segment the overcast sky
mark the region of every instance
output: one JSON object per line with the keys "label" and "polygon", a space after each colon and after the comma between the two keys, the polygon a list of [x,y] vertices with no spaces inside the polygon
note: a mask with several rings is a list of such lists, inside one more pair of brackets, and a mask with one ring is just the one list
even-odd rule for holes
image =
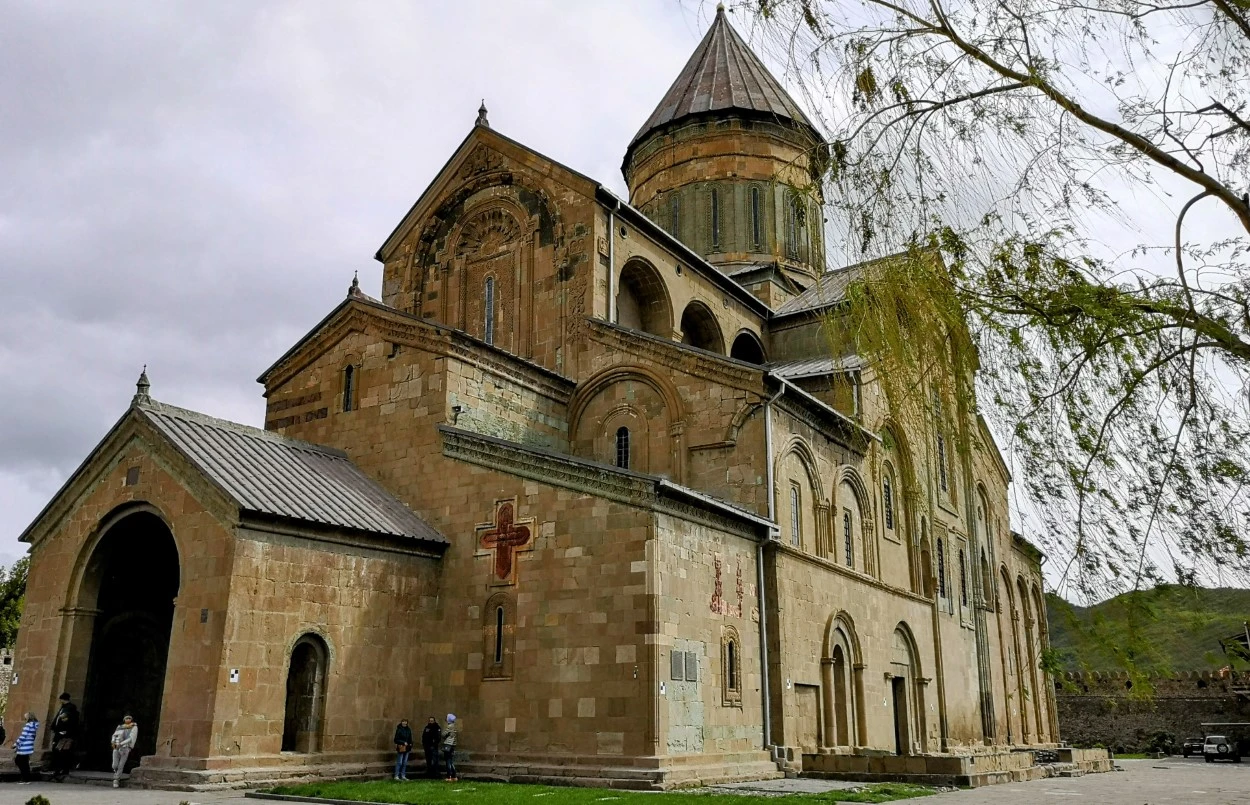
{"label": "overcast sky", "polygon": [[259,426],[264,412],[258,374],[341,300],[356,270],[367,293],[380,295],[381,266],[371,256],[470,129],[483,97],[494,128],[624,193],[619,166],[626,145],[677,74],[709,23],[715,6],[693,0],[631,0],[620,2],[223,2],[65,3],[48,0],[0,0],[0,350],[0,385],[7,403],[0,421],[0,561],[7,565],[26,551],[16,538],[127,408],[141,367],[147,363],[156,399]]}

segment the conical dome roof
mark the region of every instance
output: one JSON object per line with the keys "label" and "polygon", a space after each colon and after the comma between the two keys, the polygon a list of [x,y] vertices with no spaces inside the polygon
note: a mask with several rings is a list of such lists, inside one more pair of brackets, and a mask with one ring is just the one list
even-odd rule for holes
{"label": "conical dome roof", "polygon": [[709,113],[734,111],[784,120],[806,127],[818,141],[822,139],[801,109],[728,22],[723,6],[719,6],[713,24],[657,107],[630,143],[630,151],[651,132],[687,117]]}

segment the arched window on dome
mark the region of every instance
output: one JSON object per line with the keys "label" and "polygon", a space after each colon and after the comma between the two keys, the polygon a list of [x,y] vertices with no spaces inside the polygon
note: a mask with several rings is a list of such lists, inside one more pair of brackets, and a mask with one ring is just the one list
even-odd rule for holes
{"label": "arched window on dome", "polygon": [[679,237],[680,213],[680,199],[678,195],[674,194],[669,198],[669,232],[675,237]]}
{"label": "arched window on dome", "polygon": [[761,192],[759,186],[751,186],[750,191],[751,229],[752,241],[752,247],[757,249],[761,247],[763,236],[763,214]]}
{"label": "arched window on dome", "polygon": [[711,244],[714,250],[720,247],[721,236],[720,199],[718,188],[713,187],[710,191],[710,222]]}

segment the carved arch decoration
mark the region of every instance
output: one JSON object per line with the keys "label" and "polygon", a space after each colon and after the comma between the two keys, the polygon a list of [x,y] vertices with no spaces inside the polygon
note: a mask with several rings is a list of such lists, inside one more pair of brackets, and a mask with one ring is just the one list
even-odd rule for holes
{"label": "carved arch decoration", "polygon": [[[778,449],[773,466],[773,489],[767,491],[773,495],[774,509],[784,534],[789,528],[788,544],[806,548],[821,557],[829,554],[829,502],[821,480],[818,461],[810,445],[801,436],[793,435]],[[802,487],[802,481],[787,472],[787,465],[792,458],[797,462],[806,478],[806,492]],[[796,499],[800,506],[794,506]]]}
{"label": "carved arch decoration", "polygon": [[819,471],[819,462],[813,450],[806,440],[799,436],[792,436],[779,449],[774,460],[774,479],[780,478],[784,463],[790,454],[795,454],[807,473],[813,496],[819,495],[822,500],[827,500],[828,496],[824,494],[824,490]]}
{"label": "carved arch decoration", "polygon": [[[466,227],[472,219],[493,208],[512,217],[519,229],[517,237],[531,246],[531,254],[537,246],[563,245],[565,238],[562,218],[545,191],[530,187],[508,170],[491,170],[480,172],[459,173],[462,183],[447,194],[429,214],[418,234],[410,233],[399,249],[400,257],[393,272],[388,265],[383,297],[387,303],[426,318],[442,319],[446,324],[455,324],[442,318],[446,303],[441,286],[454,265]],[[480,144],[466,165],[480,152],[495,153]],[[535,266],[528,264],[529,282],[533,281]],[[499,156],[499,166],[505,165]]]}
{"label": "carved arch decoration", "polygon": [[[669,379],[647,367],[629,365],[611,367],[592,376],[579,386],[570,401],[568,409],[569,433],[571,440],[578,441],[583,433],[588,407],[604,392],[617,383],[636,382],[645,385],[658,396],[664,407],[667,418],[667,434],[659,434],[666,442],[669,448],[668,463],[673,480],[681,484],[685,479],[686,449],[683,436],[686,422],[686,410],[679,395]],[[622,409],[619,405],[614,407],[607,414],[615,415]],[[659,456],[651,453],[652,458],[658,460]]]}

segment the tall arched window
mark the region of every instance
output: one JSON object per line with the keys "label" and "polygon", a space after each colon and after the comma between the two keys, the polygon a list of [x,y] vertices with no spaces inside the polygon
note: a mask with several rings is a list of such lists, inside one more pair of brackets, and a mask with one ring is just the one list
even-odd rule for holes
{"label": "tall arched window", "polygon": [[720,214],[719,193],[716,188],[712,188],[710,192],[711,238],[712,247],[719,247],[720,241]]}
{"label": "tall arched window", "polygon": [[722,634],[721,648],[722,672],[721,678],[722,698],[722,704],[726,706],[741,706],[742,700],[740,641],[737,631],[733,626],[725,628]]}
{"label": "tall arched window", "polygon": [[843,509],[844,550],[845,562],[847,567],[854,568],[854,549],[853,526],[853,515],[850,509]]}
{"label": "tall arched window", "polygon": [[494,340],[495,310],[495,281],[493,277],[487,277],[485,280],[484,299],[484,313],[485,317],[484,330],[484,339],[487,344],[493,344]]}
{"label": "tall arched window", "polygon": [[616,466],[623,469],[630,469],[630,433],[628,428],[621,426],[616,432],[615,436],[616,444]]}
{"label": "tall arched window", "polygon": [[943,598],[947,597],[945,570],[944,547],[943,541],[940,537],[936,542],[938,581],[938,591],[939,597]]}
{"label": "tall arched window", "polygon": [[786,255],[791,258],[797,258],[799,249],[799,208],[796,199],[791,198],[786,206]]}
{"label": "tall arched window", "polygon": [[800,517],[800,508],[801,498],[799,488],[797,484],[792,484],[790,491],[791,515],[791,541],[793,546],[801,546]]}
{"label": "tall arched window", "polygon": [[752,245],[757,248],[760,247],[762,240],[762,207],[760,189],[759,187],[750,187],[750,202],[752,231]]}
{"label": "tall arched window", "polygon": [[509,595],[501,592],[491,596],[486,603],[483,620],[484,648],[483,679],[510,679],[513,675],[514,634],[516,618],[515,603]]}
{"label": "tall arched window", "polygon": [[886,530],[894,530],[894,524],[893,488],[888,472],[883,477],[882,487],[883,499],[883,509]]}
{"label": "tall arched window", "polygon": [[948,492],[947,454],[946,447],[946,442],[943,434],[939,432],[937,436],[937,458],[940,490]]}
{"label": "tall arched window", "polygon": [[343,374],[343,411],[348,412],[354,410],[355,382],[355,371],[354,366],[350,365],[345,367]]}
{"label": "tall arched window", "polygon": [[967,607],[968,605],[966,562],[964,549],[960,549],[958,558],[959,562],[960,588],[960,599],[962,607]]}
{"label": "tall arched window", "polygon": [[669,203],[670,233],[675,237],[679,235],[680,214],[680,199],[676,194],[670,197]]}
{"label": "tall arched window", "polygon": [[504,641],[505,609],[501,605],[496,607],[496,615],[494,657],[493,662],[496,664],[502,664],[504,655]]}

